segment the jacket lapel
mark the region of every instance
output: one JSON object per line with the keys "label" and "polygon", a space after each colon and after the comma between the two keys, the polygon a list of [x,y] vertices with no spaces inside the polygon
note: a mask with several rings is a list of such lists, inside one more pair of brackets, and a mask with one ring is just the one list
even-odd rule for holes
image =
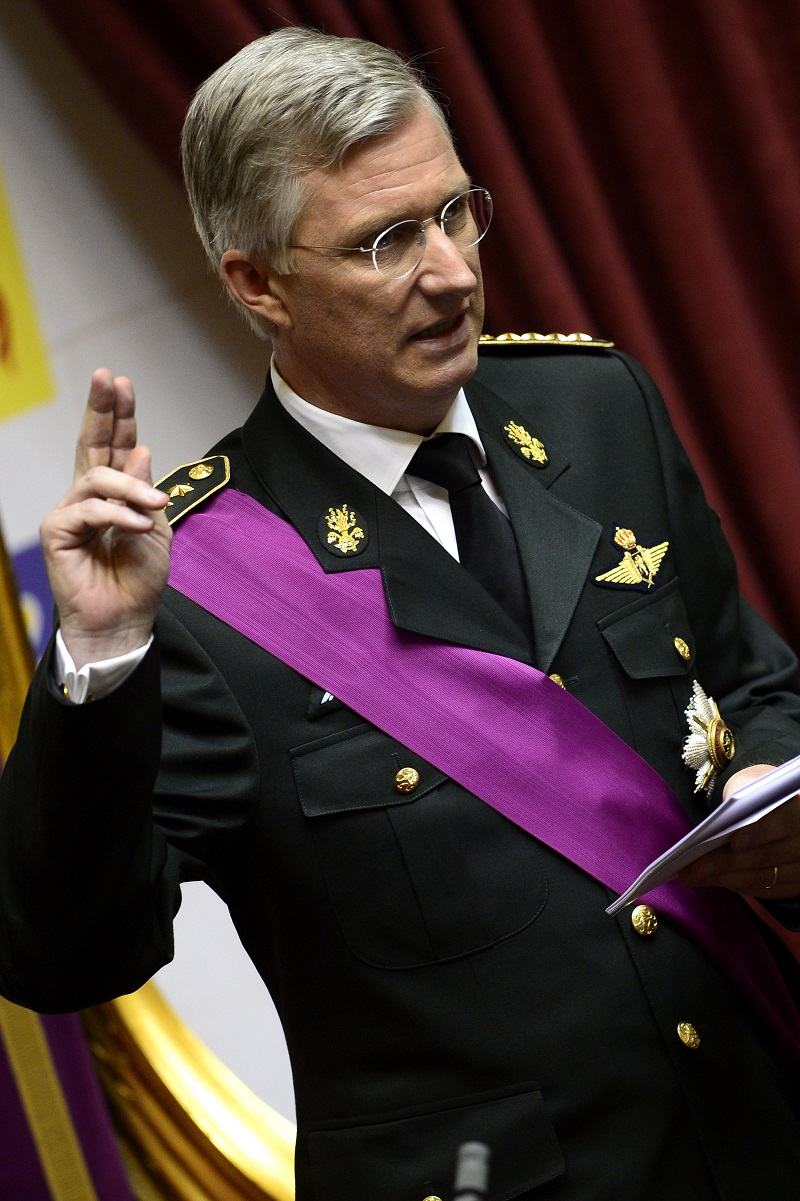
{"label": "jacket lapel", "polygon": [[[277,510],[296,528],[326,572],[353,571],[376,567],[381,570],[391,619],[397,628],[530,662],[530,649],[522,632],[485,589],[404,510],[302,428],[281,406],[268,380],[263,397],[242,430],[243,445],[252,468]],[[366,533],[366,545],[356,553],[342,557],[329,551],[320,522],[330,507],[340,508],[344,505],[355,510]]]}
{"label": "jacket lapel", "polygon": [[389,497],[381,496],[379,507],[383,578],[392,620],[398,627],[440,639],[530,662],[531,649],[523,632],[506,612],[469,572],[446,551],[407,513]]}
{"label": "jacket lapel", "polygon": [[508,510],[524,567],[534,625],[535,663],[542,671],[549,671],[563,639],[588,576],[593,556],[602,531],[598,523],[565,503],[549,490],[555,480],[569,468],[568,462],[559,456],[556,448],[547,447],[549,462],[542,470],[524,459],[503,430],[511,420],[522,426],[530,423],[501,398],[481,384],[471,383],[466,390],[483,441],[491,471]]}

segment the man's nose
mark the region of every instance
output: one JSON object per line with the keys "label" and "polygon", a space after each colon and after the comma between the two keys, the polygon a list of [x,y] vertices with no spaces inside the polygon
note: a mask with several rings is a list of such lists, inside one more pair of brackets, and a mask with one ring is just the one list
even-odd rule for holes
{"label": "man's nose", "polygon": [[477,277],[466,256],[468,254],[478,264],[478,249],[476,245],[465,250],[460,249],[456,244],[439,226],[436,222],[432,221],[426,228],[426,243],[419,269],[419,282],[421,287],[439,292],[446,291],[469,296],[477,286]]}

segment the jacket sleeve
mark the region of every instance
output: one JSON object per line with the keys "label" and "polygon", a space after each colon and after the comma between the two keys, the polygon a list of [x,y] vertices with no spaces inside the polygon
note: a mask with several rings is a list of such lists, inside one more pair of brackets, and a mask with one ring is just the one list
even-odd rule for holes
{"label": "jacket sleeve", "polygon": [[[180,903],[180,881],[209,875],[203,859],[210,827],[221,837],[240,823],[257,788],[256,760],[246,723],[211,662],[174,618],[166,611],[159,618],[158,636],[140,665],[123,684],[106,698],[75,707],[64,701],[48,676],[49,653],[36,673],[23,714],[19,735],[0,782],[0,992],[15,1002],[43,1012],[72,1011],[134,990],[173,957],[172,923]],[[169,794],[179,776],[182,781],[180,814]],[[165,770],[161,744],[170,748]],[[212,726],[222,735],[209,737]]]}
{"label": "jacket sleeve", "polygon": [[740,594],[735,562],[716,513],[708,506],[699,479],[675,434],[659,391],[642,367],[627,356],[619,355],[633,376],[644,397],[659,447],[673,539],[672,547],[683,591],[689,601],[697,651],[697,675],[706,692],[713,696],[736,738],[736,755],[721,777],[714,798],[721,796],[721,786],[732,773],[757,762],[778,765],[800,753],[800,689],[797,660],[792,650]]}
{"label": "jacket sleeve", "polygon": [[[797,659],[791,649],[740,594],[735,562],[716,513],[708,506],[698,478],[673,429],[660,394],[642,366],[626,356],[620,355],[644,396],[659,445],[677,568],[690,609],[697,650],[696,673],[705,691],[715,699],[723,717],[734,733],[736,752],[729,766],[720,775],[713,799],[717,804],[727,779],[742,768],[759,763],[779,765],[800,754],[800,690]],[[766,906],[786,927],[800,929],[800,898],[770,903]]]}

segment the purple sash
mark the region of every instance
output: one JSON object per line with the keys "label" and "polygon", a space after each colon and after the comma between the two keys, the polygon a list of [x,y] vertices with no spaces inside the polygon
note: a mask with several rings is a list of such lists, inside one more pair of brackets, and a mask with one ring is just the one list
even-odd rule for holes
{"label": "purple sash", "polygon": [[[508,658],[445,643],[393,627],[388,611],[380,571],[373,568],[326,574],[298,533],[252,498],[228,488],[182,521],[175,534],[169,584],[338,699],[618,894],[643,870],[644,866],[689,830],[688,816],[663,779],[597,717],[538,670]],[[683,929],[732,980],[765,1021],[787,1054],[800,1064],[800,1014],[742,899],[721,889],[688,889],[673,881],[652,891],[646,899]]]}

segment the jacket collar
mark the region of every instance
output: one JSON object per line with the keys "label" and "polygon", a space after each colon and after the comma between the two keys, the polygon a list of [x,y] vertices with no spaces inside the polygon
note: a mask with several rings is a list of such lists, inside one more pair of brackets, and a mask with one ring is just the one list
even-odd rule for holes
{"label": "jacket collar", "polygon": [[[400,507],[295,422],[279,404],[269,379],[263,397],[242,430],[243,446],[252,468],[276,507],[299,532],[326,572],[380,568],[390,613],[397,628],[529,661],[531,648],[514,622],[484,589]],[[547,671],[564,635],[585,579],[601,528],[550,494],[547,488],[569,464],[552,459],[541,474],[518,457],[501,430],[510,419],[522,424],[523,419],[490,390],[474,382],[466,388],[494,476],[511,516],[525,566],[534,622],[537,666]],[[355,510],[367,535],[365,549],[343,558],[329,551],[320,524],[330,507]]]}

